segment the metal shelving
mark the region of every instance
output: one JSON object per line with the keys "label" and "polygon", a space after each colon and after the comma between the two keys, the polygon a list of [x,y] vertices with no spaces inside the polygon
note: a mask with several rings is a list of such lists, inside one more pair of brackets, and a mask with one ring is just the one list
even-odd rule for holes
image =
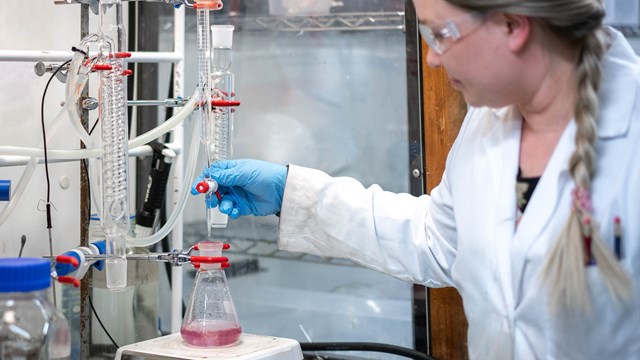
{"label": "metal shelving", "polygon": [[240,31],[289,31],[293,32],[308,31],[347,31],[358,30],[362,31],[373,30],[404,30],[405,26],[404,19],[404,12],[382,12],[378,13],[345,13],[322,15],[296,16],[267,16],[241,17],[237,18]]}
{"label": "metal shelving", "polygon": [[640,26],[634,25],[636,26],[624,25],[613,25],[611,26],[618,30],[626,37],[629,38],[640,38]]}
{"label": "metal shelving", "polygon": [[[216,22],[235,25],[237,31],[270,32],[305,32],[328,31],[344,31],[405,30],[405,13],[401,11],[386,12],[348,13],[325,14],[296,16],[280,16],[266,15],[254,16],[221,14]],[[195,31],[195,21],[188,21],[187,31]]]}

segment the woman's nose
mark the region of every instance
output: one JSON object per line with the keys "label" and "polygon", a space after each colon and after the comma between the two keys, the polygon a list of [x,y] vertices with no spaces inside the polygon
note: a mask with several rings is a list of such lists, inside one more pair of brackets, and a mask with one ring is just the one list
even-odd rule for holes
{"label": "woman's nose", "polygon": [[427,50],[426,61],[428,65],[432,68],[438,68],[442,66],[441,59],[440,55],[438,54],[433,50],[428,48]]}

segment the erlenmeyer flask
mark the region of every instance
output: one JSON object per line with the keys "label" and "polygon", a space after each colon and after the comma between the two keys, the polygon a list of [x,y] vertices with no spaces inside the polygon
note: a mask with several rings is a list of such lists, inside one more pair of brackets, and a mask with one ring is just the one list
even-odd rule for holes
{"label": "erlenmeyer flask", "polygon": [[[184,341],[188,344],[201,347],[217,347],[230,345],[236,342],[241,334],[241,327],[238,321],[235,307],[231,297],[225,273],[220,264],[209,264],[201,263],[196,275],[185,317],[181,329],[181,335]],[[223,243],[219,242],[200,242],[198,246],[201,256],[221,256]]]}

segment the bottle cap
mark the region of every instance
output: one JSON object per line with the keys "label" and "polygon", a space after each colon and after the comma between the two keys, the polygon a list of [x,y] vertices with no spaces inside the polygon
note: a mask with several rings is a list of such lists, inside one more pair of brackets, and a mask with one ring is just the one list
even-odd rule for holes
{"label": "bottle cap", "polygon": [[0,180],[0,201],[8,201],[10,200],[11,186],[11,181],[9,180]]}
{"label": "bottle cap", "polygon": [[232,43],[234,27],[233,25],[211,25],[212,37],[212,44],[213,48],[221,48],[232,49]]}
{"label": "bottle cap", "polygon": [[51,262],[45,259],[33,258],[0,258],[0,292],[25,292],[45,289],[51,286]]}

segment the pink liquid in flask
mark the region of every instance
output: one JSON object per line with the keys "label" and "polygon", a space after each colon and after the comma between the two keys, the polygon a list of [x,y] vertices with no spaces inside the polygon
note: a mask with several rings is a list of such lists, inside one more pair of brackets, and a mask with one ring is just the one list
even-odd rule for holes
{"label": "pink liquid in flask", "polygon": [[181,328],[181,335],[184,341],[190,345],[202,347],[218,347],[230,345],[236,342],[242,333],[240,325],[236,323],[223,321],[212,321],[206,320],[204,321],[194,321]]}

